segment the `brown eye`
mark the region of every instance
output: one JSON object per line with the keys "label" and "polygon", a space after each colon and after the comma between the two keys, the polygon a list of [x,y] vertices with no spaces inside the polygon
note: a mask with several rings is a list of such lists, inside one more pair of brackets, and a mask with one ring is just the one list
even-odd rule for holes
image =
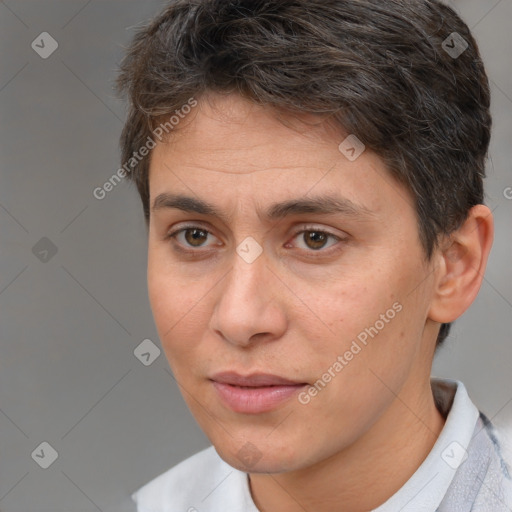
{"label": "brown eye", "polygon": [[186,241],[190,246],[197,247],[201,246],[206,240],[208,236],[208,232],[206,230],[194,228],[188,228],[184,230],[184,236]]}
{"label": "brown eye", "polygon": [[[346,238],[345,237],[341,237],[323,229],[319,229],[315,226],[304,226],[303,229],[295,233],[293,245],[304,253],[309,253],[310,256],[315,257],[319,257],[331,255],[336,251],[341,249]],[[291,247],[288,243],[286,247]],[[314,253],[318,253],[317,255],[313,256]]]}
{"label": "brown eye", "polygon": [[324,247],[327,241],[332,235],[323,232],[317,231],[305,231],[303,236],[303,240],[310,249],[318,250]]}
{"label": "brown eye", "polygon": [[[211,242],[217,238],[208,230],[198,226],[186,226],[169,233],[164,237],[167,239],[172,239],[176,241],[178,247],[184,250],[198,248],[205,248],[212,244]],[[199,252],[198,250],[193,252]],[[210,244],[207,243],[209,240]]]}

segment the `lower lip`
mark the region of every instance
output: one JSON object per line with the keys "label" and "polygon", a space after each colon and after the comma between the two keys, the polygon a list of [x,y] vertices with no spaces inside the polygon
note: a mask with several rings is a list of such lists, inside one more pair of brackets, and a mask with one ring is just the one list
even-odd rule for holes
{"label": "lower lip", "polygon": [[234,412],[250,414],[256,414],[270,411],[275,409],[298,392],[305,387],[305,384],[293,385],[283,385],[263,387],[240,387],[213,381],[213,386],[223,402]]}

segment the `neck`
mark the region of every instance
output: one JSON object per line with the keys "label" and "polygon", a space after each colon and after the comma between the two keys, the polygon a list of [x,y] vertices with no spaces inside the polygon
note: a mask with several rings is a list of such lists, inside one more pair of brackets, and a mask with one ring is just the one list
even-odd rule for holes
{"label": "neck", "polygon": [[436,408],[429,381],[420,390],[404,386],[391,405],[370,430],[349,447],[314,466],[287,473],[271,474],[250,474],[250,486],[254,501],[260,511],[301,512],[312,510],[316,512],[364,512],[378,507],[399,490],[415,472],[432,449],[444,425],[444,418]]}

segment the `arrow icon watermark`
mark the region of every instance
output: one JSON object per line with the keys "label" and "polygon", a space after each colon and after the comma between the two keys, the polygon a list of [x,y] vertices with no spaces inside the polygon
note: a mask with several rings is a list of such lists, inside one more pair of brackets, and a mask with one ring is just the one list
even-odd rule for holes
{"label": "arrow icon watermark", "polygon": [[144,339],[134,350],[134,354],[137,359],[145,366],[149,366],[160,356],[161,352],[160,348],[154,343],[149,339]]}
{"label": "arrow icon watermark", "polygon": [[58,250],[57,246],[47,237],[42,237],[32,248],[32,252],[41,262],[45,263],[49,261],[56,254]]}
{"label": "arrow icon watermark", "polygon": [[341,153],[351,162],[355,161],[365,150],[366,148],[363,142],[355,135],[351,134],[346,138],[342,141],[338,148]]}

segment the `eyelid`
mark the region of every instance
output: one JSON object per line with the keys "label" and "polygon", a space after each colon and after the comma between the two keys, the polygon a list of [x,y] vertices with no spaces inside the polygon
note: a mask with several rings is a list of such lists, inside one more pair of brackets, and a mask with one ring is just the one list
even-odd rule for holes
{"label": "eyelid", "polygon": [[308,225],[301,225],[300,229],[296,231],[294,236],[301,233],[314,231],[324,233],[341,240],[344,239],[344,235],[339,235],[333,232],[329,229],[318,225],[310,224],[306,224]]}

